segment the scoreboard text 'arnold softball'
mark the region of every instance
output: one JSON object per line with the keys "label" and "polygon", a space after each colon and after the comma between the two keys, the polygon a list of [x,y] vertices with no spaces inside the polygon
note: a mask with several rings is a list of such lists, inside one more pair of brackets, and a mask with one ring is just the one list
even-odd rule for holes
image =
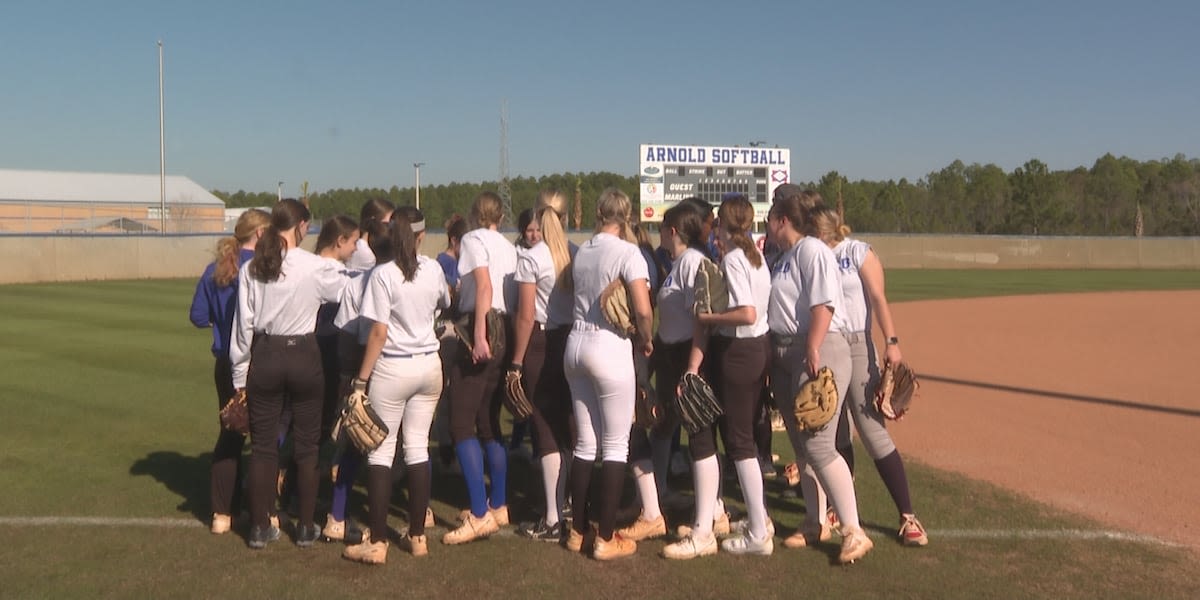
{"label": "scoreboard text 'arnold softball'", "polygon": [[755,207],[756,221],[765,220],[775,188],[790,181],[790,150],[785,148],[696,146],[641,144],[640,149],[640,216],[642,222],[661,222],[663,214],[667,209],[687,197],[696,196],[716,206],[720,204],[725,194],[738,193],[745,194]]}

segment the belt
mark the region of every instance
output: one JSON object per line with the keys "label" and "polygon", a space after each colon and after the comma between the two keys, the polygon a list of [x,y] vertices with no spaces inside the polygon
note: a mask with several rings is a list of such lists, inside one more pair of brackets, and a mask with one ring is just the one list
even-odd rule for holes
{"label": "belt", "polygon": [[801,340],[801,337],[797,335],[790,335],[778,334],[772,331],[770,335],[772,342],[775,346],[784,347],[791,346]]}
{"label": "belt", "polygon": [[590,322],[575,320],[572,325],[572,329],[578,331],[596,331],[607,330],[608,328]]}
{"label": "belt", "polygon": [[429,351],[410,354],[406,354],[382,352],[381,356],[385,358],[397,358],[402,359],[422,357],[431,355],[436,353],[438,351]]}
{"label": "belt", "polygon": [[841,332],[843,336],[850,343],[864,343],[868,341],[868,335],[864,332]]}
{"label": "belt", "polygon": [[287,335],[275,335],[262,332],[256,332],[254,337],[260,337],[265,340],[269,340],[276,343],[281,342],[288,346],[295,346],[301,342],[311,340],[315,338],[315,334],[311,332],[307,334],[286,336]]}

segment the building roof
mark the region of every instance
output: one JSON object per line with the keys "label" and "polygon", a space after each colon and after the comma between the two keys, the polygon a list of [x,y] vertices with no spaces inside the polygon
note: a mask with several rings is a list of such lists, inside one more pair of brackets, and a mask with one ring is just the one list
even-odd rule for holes
{"label": "building roof", "polygon": [[[0,202],[45,203],[100,203],[154,206],[160,203],[160,175],[18,170],[0,169]],[[224,202],[187,177],[178,175],[167,175],[165,182],[167,204],[224,206]]]}

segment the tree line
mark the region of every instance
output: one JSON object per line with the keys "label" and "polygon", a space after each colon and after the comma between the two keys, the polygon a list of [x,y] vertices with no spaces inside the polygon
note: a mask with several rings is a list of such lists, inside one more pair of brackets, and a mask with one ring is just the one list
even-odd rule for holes
{"label": "tree line", "polygon": [[[959,159],[919,180],[852,181],[833,170],[816,181],[801,183],[818,190],[829,204],[841,202],[847,223],[857,232],[883,233],[990,234],[1005,235],[1200,236],[1200,161],[1179,154],[1170,159],[1142,161],[1105,154],[1091,166],[1055,172],[1035,158],[1008,173],[995,164],[965,164]],[[590,230],[597,195],[608,186],[617,186],[637,202],[639,194],[638,178],[603,171],[514,178],[508,181],[514,214],[532,206],[540,189],[557,188],[578,208],[581,225],[569,214],[571,229]],[[308,194],[307,199],[316,221],[338,214],[356,215],[366,199],[382,197],[398,205],[414,203],[414,189],[394,186],[389,189],[369,188],[337,189]],[[439,227],[454,213],[465,215],[478,192],[499,189],[499,181],[456,183],[421,187],[421,207],[431,228]],[[212,191],[230,207],[271,206],[277,198],[274,193]]]}

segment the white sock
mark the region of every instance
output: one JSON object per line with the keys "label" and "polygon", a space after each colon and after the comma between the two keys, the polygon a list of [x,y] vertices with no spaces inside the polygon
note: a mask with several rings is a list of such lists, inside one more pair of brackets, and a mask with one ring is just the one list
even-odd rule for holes
{"label": "white sock", "polygon": [[562,460],[560,454],[555,452],[542,456],[540,460],[542,471],[543,485],[546,503],[545,523],[552,526],[558,523],[560,506],[559,501],[559,488]]}
{"label": "white sock", "polygon": [[745,504],[747,508],[751,537],[757,540],[765,540],[767,533],[766,523],[767,513],[765,507],[764,485],[761,468],[758,459],[745,459],[734,462],[739,479],[740,486],[743,491]]}
{"label": "white sock", "polygon": [[816,474],[824,488],[829,492],[829,496],[839,519],[842,525],[843,531],[859,529],[860,525],[857,509],[856,496],[852,477],[847,464],[839,454],[832,462],[818,470]]}
{"label": "white sock", "polygon": [[652,466],[650,462],[644,459],[633,463],[632,467],[637,488],[642,501],[642,517],[653,522],[661,516],[661,509],[659,504],[658,491]]}
{"label": "white sock", "polygon": [[811,465],[807,463],[802,464],[800,485],[806,508],[806,512],[804,522],[809,525],[825,524],[826,516],[827,500],[826,493]]}
{"label": "white sock", "polygon": [[693,475],[695,490],[696,514],[696,522],[693,526],[692,536],[705,538],[710,537],[713,533],[712,529],[717,498],[720,475],[717,457],[714,455],[693,463]]}

